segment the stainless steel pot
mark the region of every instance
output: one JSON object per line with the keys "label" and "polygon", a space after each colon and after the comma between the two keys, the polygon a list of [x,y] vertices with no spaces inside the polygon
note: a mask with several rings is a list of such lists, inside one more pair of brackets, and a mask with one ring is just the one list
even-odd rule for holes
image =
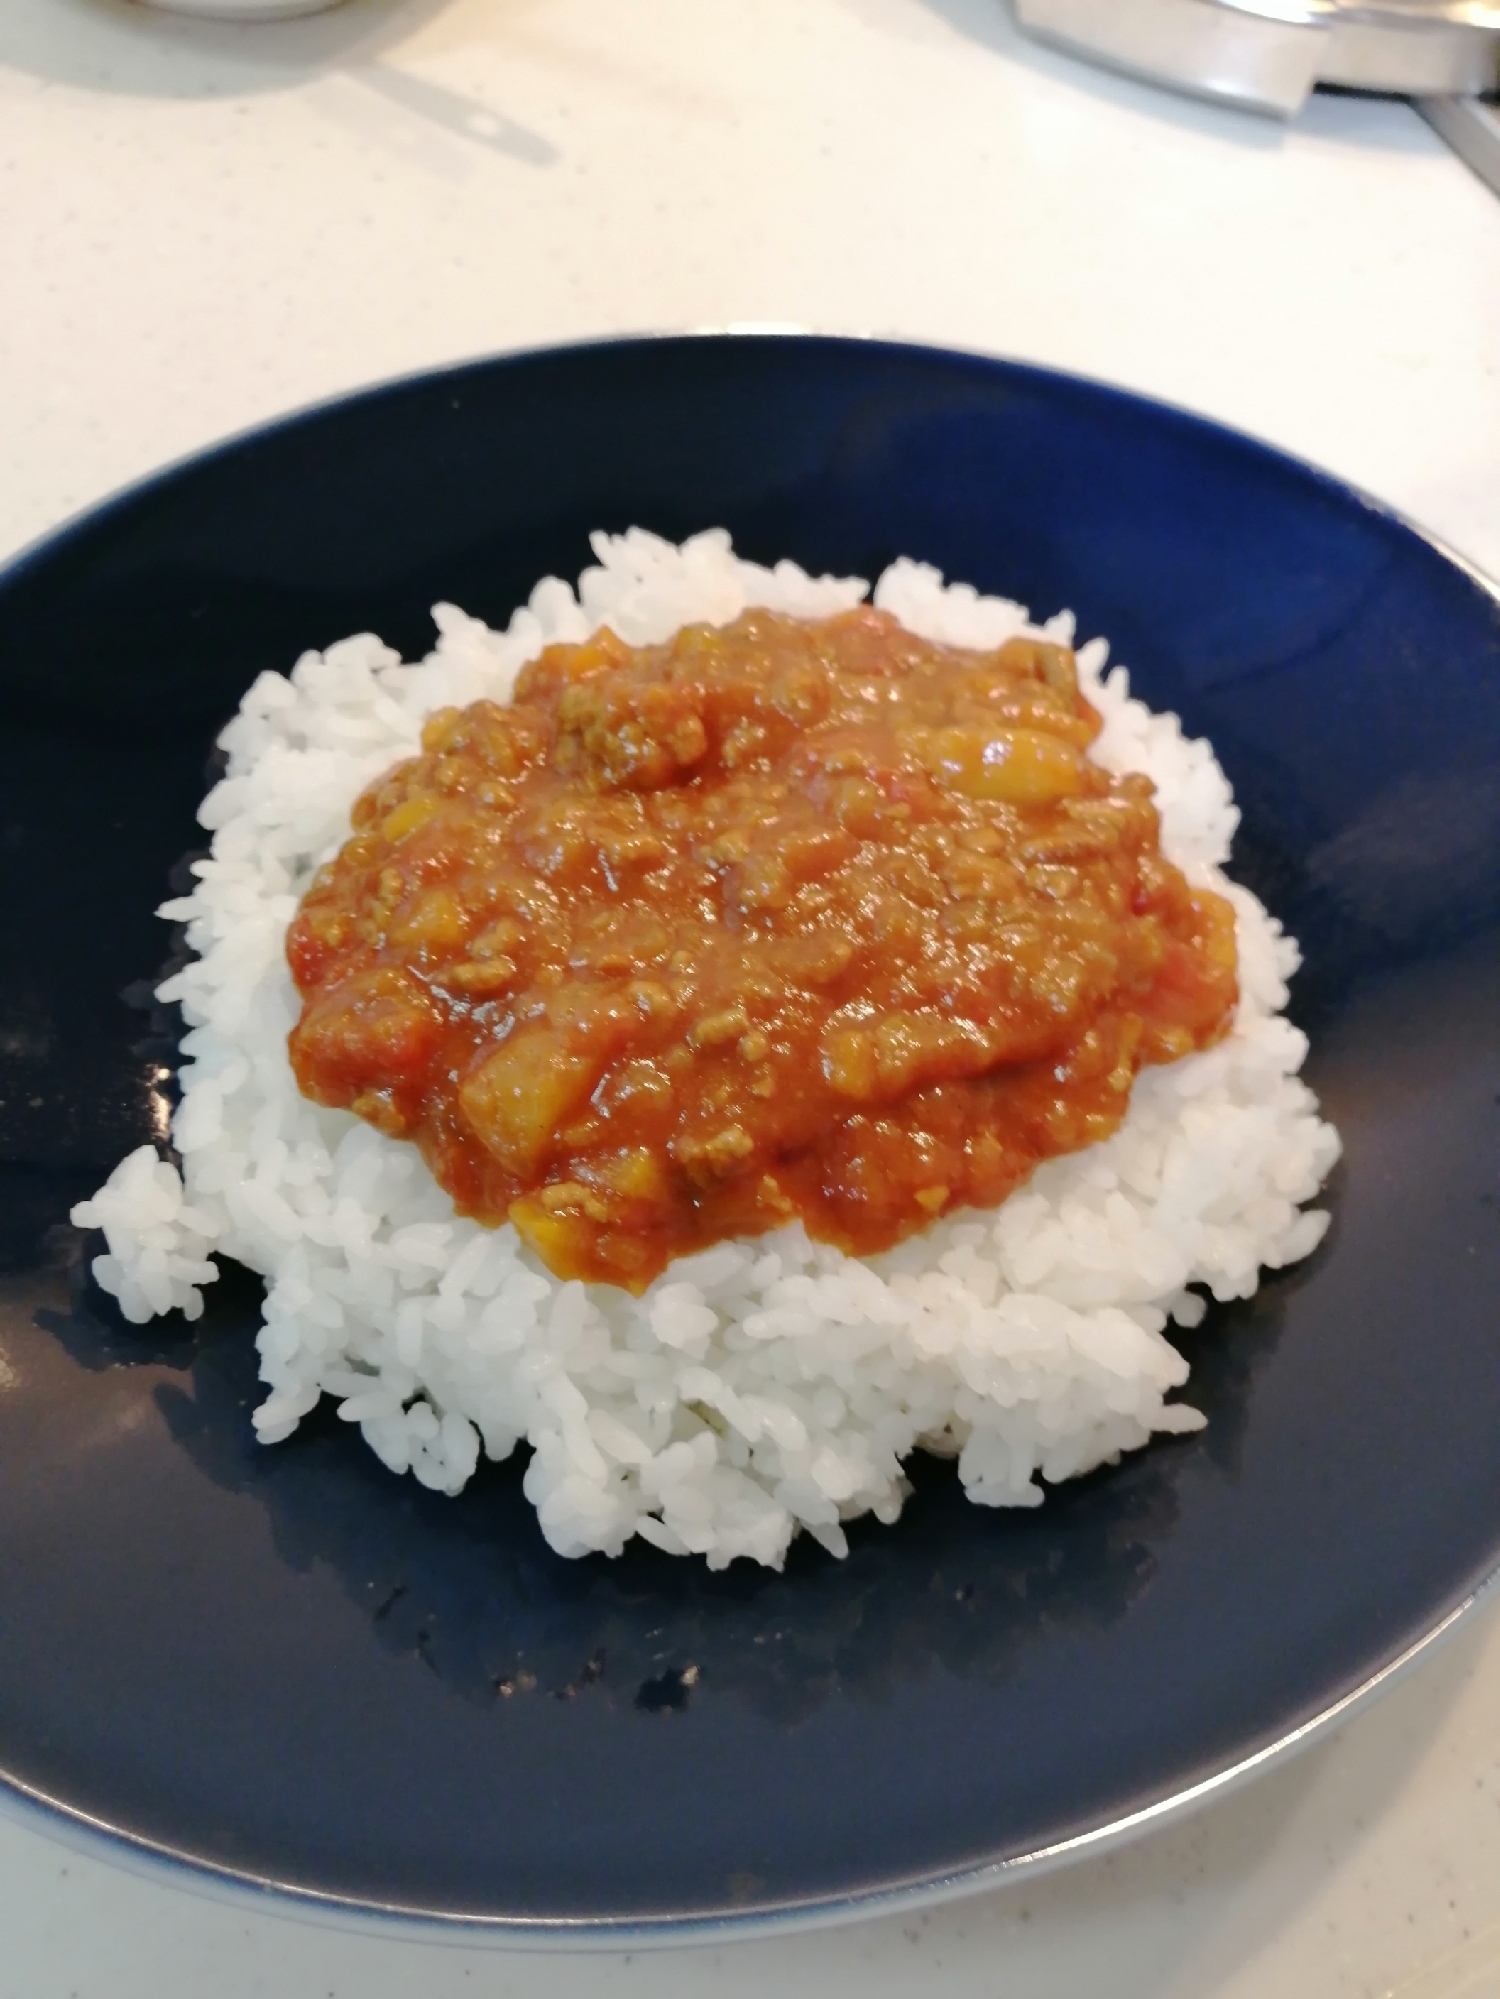
{"label": "stainless steel pot", "polygon": [[1500,0],[1013,0],[1021,25],[1037,37],[1114,67],[1205,96],[1289,117],[1318,82],[1417,96],[1477,95],[1500,88]]}

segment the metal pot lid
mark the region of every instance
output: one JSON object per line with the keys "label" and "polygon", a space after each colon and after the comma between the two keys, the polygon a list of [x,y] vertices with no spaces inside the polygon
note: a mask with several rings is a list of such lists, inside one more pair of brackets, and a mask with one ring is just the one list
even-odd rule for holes
{"label": "metal pot lid", "polygon": [[1500,88],[1500,0],[1013,0],[1021,26],[1036,37],[1116,68],[1198,94],[1281,116],[1293,115],[1317,82],[1416,96],[1480,94]]}

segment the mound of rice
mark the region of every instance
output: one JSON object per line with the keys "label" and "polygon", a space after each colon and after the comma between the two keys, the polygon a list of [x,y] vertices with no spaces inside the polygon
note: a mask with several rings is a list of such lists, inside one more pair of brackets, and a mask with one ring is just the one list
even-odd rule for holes
{"label": "mound of rice", "polygon": [[[458,1219],[415,1148],[298,1094],[285,1045],[300,1006],[283,954],[284,933],[311,874],[350,834],[349,807],[369,780],[418,748],[421,719],[435,707],[508,697],[517,670],[551,641],[580,641],[606,621],[631,644],[658,642],[689,621],[728,622],[754,604],[816,617],[862,601],[867,585],[739,562],[722,530],[674,546],[636,530],[592,539],[597,561],[572,588],[548,577],[502,634],[440,604],[436,651],[411,667],[369,634],[302,656],[289,677],[262,673],[219,739],[229,764],[198,815],[214,838],[192,894],[162,905],[198,956],[160,988],[188,1024],[172,1138],[182,1171],[143,1145],[72,1218],[108,1238],[92,1272],[132,1322],[174,1310],[196,1318],[222,1252],[266,1277],[258,1436],[276,1443],[326,1394],[391,1469],[456,1494],[484,1452],[501,1460],[524,1438],[535,1449],[524,1483],[549,1543],[562,1554],[618,1553],[634,1534],[669,1552],[780,1565],[799,1526],[841,1555],[846,1521],[867,1511],[894,1522],[907,1489],[901,1463],[917,1447],[953,1455],[970,1498],[985,1505],[1038,1505],[1042,1489],[1203,1418],[1171,1395],[1189,1373],[1163,1328],[1198,1323],[1206,1300],[1249,1296],[1261,1270],[1305,1257],[1325,1233],[1327,1215],[1302,1209],[1338,1157],[1339,1139],[1298,1077],[1306,1040],[1280,1013],[1299,952],[1254,897],[1221,876],[1238,815],[1210,748],[1133,699],[1099,639],[1078,652],[1081,684],[1105,720],[1092,754],[1110,771],[1143,770],[1156,783],[1164,851],[1193,880],[1229,895],[1237,911],[1242,995],[1233,1034],[1213,1049],[1140,1074],[1125,1124],[1108,1143],[1048,1163],[996,1212],[955,1214],[891,1252],[861,1261],[807,1239],[800,1226],[679,1259],[643,1295],[553,1278],[505,1228]],[[1029,627],[1026,612],[902,559],[882,575],[873,598],[915,632],[966,647],[993,647]],[[1074,620],[1065,612],[1040,629],[1071,643]]]}

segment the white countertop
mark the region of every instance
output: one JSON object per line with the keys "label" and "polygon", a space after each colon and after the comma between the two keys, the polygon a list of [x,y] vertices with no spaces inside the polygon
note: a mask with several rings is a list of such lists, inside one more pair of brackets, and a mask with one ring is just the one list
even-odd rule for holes
{"label": "white countertop", "polygon": [[[1262,435],[1369,489],[1500,574],[1500,205],[1402,105],[1319,97],[1290,131],[1095,74],[1019,41],[1000,0],[360,0],[302,23],[239,29],[186,22],[119,0],[4,0],[0,8],[0,556],[165,460],[289,408],[386,375],[498,349],[623,330],[771,322],[906,336],[1037,359],[1163,395]],[[375,1999],[504,1993],[518,1999],[806,1993],[1026,1999],[1235,1999],[1333,1994],[1469,1999],[1500,1992],[1500,1624],[1486,1613],[1337,1739],[1191,1820],[1110,1857],[920,1917],[694,1953],[544,1957],[377,1939],[222,1902],[84,1858],[20,1823],[0,1822],[0,1999]]]}

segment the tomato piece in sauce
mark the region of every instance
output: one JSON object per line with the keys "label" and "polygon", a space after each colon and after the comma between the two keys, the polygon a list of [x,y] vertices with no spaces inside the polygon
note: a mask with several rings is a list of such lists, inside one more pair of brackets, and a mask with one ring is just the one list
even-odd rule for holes
{"label": "tomato piece in sauce", "polygon": [[308,889],[286,943],[304,1009],[288,1045],[300,1088],[417,1144],[462,1214],[515,1226],[553,1272],[642,1289],[676,1254],[802,1218],[811,1235],[862,1255],[885,1248],[955,1207],[997,1205],[1044,1159],[1106,1138],[1123,1118],[1137,1069],[1209,1044],[1228,1030],[1238,993],[1232,909],[1163,859],[1149,781],[1109,775],[1086,754],[1099,726],[1065,648],[1025,638],[986,654],[927,643],[872,608],[814,622],[754,610],[726,628],[688,627],[664,645],[632,649],[606,630],[582,645],[552,647],[522,673],[510,708],[486,702],[429,717],[420,753],[371,786],[354,806],[354,835]]}

